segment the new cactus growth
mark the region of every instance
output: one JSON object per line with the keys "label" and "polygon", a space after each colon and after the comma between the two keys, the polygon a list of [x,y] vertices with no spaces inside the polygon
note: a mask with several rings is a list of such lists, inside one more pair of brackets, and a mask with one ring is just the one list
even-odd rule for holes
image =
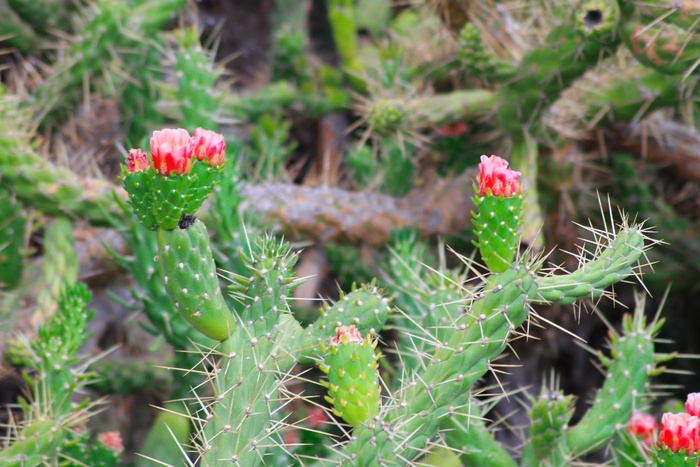
{"label": "new cactus growth", "polygon": [[522,222],[521,214],[523,201],[522,188],[518,181],[520,173],[509,169],[506,161],[496,156],[487,157],[482,155],[480,166],[479,184],[474,202],[478,209],[478,213],[473,213],[475,229],[478,240],[476,244],[480,250],[484,262],[492,272],[500,273],[508,269],[513,261],[519,238],[518,229]]}
{"label": "new cactus growth", "polygon": [[325,355],[324,361],[320,366],[321,370],[328,375],[328,382],[321,383],[328,388],[327,401],[334,405],[334,413],[353,426],[361,425],[376,415],[379,409],[381,388],[378,382],[378,360],[380,356],[375,350],[377,344],[376,340],[372,341],[368,334],[364,339],[355,326],[339,326],[336,331],[336,336],[330,338],[327,345],[321,343],[321,348]]}

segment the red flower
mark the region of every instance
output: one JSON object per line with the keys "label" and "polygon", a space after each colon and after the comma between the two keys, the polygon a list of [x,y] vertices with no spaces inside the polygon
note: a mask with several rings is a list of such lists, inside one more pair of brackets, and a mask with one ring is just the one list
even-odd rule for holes
{"label": "red flower", "polygon": [[671,451],[678,452],[683,448],[688,455],[695,454],[700,448],[700,420],[698,417],[685,413],[676,414],[666,413],[662,417],[659,438],[659,443],[668,447]]}
{"label": "red flower", "polygon": [[627,424],[629,432],[634,436],[642,438],[644,445],[648,448],[652,446],[654,442],[657,425],[656,419],[652,415],[641,413],[634,413],[629,420]]}
{"label": "red flower", "polygon": [[127,169],[129,173],[139,172],[144,170],[149,167],[149,163],[146,154],[140,149],[131,149],[127,158]]}
{"label": "red flower", "polygon": [[99,433],[98,438],[102,445],[109,449],[115,451],[120,452],[124,449],[123,446],[121,437],[118,431],[108,432]]}
{"label": "red flower", "polygon": [[686,412],[691,415],[698,417],[700,417],[700,393],[690,393],[687,397],[686,403],[685,404]]}
{"label": "red flower", "polygon": [[173,174],[182,175],[191,171],[193,163],[193,144],[192,139],[187,131],[183,129],[166,129],[159,131],[154,131],[151,141],[151,152],[154,166],[157,171],[164,175],[169,175]]}
{"label": "red flower", "polygon": [[353,324],[349,326],[341,326],[336,328],[336,336],[330,338],[329,341],[331,345],[339,345],[342,343],[346,343],[350,342],[357,343],[362,343],[363,339],[361,333]]}
{"label": "red flower", "polygon": [[209,165],[213,167],[221,166],[225,159],[225,141],[223,135],[217,133],[197,127],[192,138],[193,142],[195,155],[200,162],[206,158]]}
{"label": "red flower", "polygon": [[486,195],[488,190],[495,196],[503,195],[506,197],[510,197],[520,192],[522,188],[518,183],[518,179],[521,174],[508,168],[508,162],[497,156],[488,157],[482,154],[479,166],[480,171],[479,184],[479,195],[483,196]]}
{"label": "red flower", "polygon": [[325,410],[321,407],[315,407],[309,411],[307,422],[310,428],[316,428],[321,427],[329,422],[328,416]]}
{"label": "red flower", "polygon": [[469,126],[464,122],[458,121],[443,125],[439,127],[437,131],[441,136],[455,138],[461,136],[469,130]]}

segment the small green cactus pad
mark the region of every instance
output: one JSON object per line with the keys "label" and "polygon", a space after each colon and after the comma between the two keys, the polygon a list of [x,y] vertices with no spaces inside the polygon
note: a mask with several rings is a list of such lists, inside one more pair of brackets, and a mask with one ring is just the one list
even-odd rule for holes
{"label": "small green cactus pad", "polygon": [[204,335],[210,338],[221,341],[229,338],[235,326],[235,320],[222,295],[210,246],[207,230],[204,224],[193,216],[184,215],[176,230],[159,229],[157,233],[158,251],[157,264],[167,292],[175,306],[185,319]]}
{"label": "small green cactus pad", "polygon": [[378,369],[379,354],[375,352],[377,341],[371,342],[369,335],[363,339],[359,331],[353,326],[344,326],[337,329],[337,336],[329,339],[329,346],[321,345],[326,354],[324,359],[324,363],[320,365],[321,370],[328,375],[328,382],[322,381],[323,385],[328,388],[328,395],[325,399],[334,406],[334,413],[345,420],[350,425],[357,426],[362,424],[377,414],[380,403],[380,392]]}
{"label": "small green cactus pad", "polygon": [[697,58],[700,54],[700,36],[693,27],[685,28],[666,21],[650,20],[645,22],[634,19],[625,22],[622,29],[624,39],[629,49],[639,62],[655,69],[661,73],[670,75],[686,73],[695,67]]}
{"label": "small green cactus pad", "polygon": [[474,242],[481,252],[482,260],[493,273],[500,273],[506,271],[513,262],[519,241],[518,229],[522,223],[523,194],[519,194],[511,197],[488,195],[482,196],[474,196],[474,202],[479,214],[472,212],[473,222],[478,240]]}
{"label": "small green cactus pad", "polygon": [[339,300],[329,308],[326,304],[321,311],[321,316],[308,328],[314,336],[321,339],[326,338],[336,327],[355,325],[361,334],[376,333],[380,331],[392,310],[389,304],[390,298],[382,296],[383,292],[374,282],[370,284],[364,284],[357,288],[353,285],[353,290],[347,294],[341,293]]}

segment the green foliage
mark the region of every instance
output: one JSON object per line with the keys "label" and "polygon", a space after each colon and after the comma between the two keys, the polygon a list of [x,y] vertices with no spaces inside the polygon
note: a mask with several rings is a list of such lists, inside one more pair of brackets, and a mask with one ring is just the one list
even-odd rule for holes
{"label": "green foliage", "polygon": [[22,250],[24,242],[24,233],[26,221],[22,213],[21,206],[12,196],[10,192],[0,187],[0,283],[3,288],[13,288],[21,281],[23,269],[23,265]]}

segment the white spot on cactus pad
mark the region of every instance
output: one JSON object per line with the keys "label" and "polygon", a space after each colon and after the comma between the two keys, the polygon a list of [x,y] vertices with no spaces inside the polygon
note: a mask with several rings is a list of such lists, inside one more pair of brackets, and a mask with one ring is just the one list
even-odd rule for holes
{"label": "white spot on cactus pad", "polygon": [[180,262],[178,266],[179,268],[179,269],[183,270],[184,268],[184,263]]}

